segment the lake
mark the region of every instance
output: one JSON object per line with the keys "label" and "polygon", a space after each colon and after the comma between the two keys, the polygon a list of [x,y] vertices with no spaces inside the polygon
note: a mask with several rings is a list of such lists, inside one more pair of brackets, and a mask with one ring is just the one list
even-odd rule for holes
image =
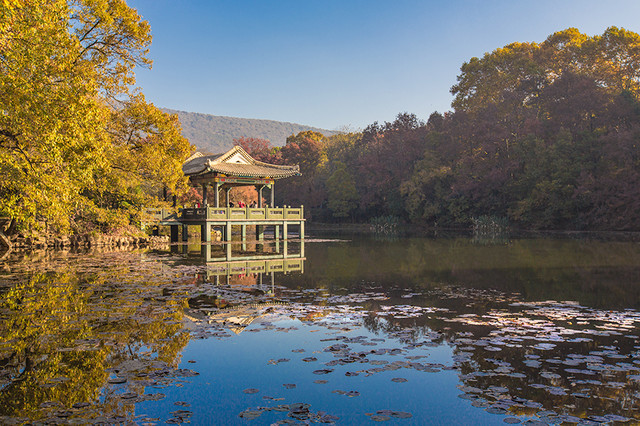
{"label": "lake", "polygon": [[379,422],[402,425],[581,424],[634,424],[640,422],[640,243],[610,239],[528,238],[493,241],[460,236],[437,238],[346,235],[309,235],[305,242],[235,244],[231,263],[221,258],[227,251],[217,246],[201,248],[198,244],[144,250],[76,253],[62,252],[12,254],[0,267],[0,424],[73,424],[299,424],[322,423],[352,425]]}

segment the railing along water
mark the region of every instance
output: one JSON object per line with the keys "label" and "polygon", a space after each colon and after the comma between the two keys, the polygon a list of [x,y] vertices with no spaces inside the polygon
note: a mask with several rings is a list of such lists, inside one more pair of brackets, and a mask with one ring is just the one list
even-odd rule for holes
{"label": "railing along water", "polygon": [[250,207],[217,207],[205,206],[207,207],[188,208],[184,208],[176,215],[172,209],[145,209],[143,213],[146,222],[156,222],[170,220],[185,220],[189,221],[208,220],[304,220],[303,206],[299,207],[266,207],[262,208]]}

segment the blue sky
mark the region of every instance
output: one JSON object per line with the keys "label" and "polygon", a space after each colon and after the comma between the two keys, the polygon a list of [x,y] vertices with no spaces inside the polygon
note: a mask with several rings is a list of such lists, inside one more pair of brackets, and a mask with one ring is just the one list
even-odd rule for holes
{"label": "blue sky", "polygon": [[425,120],[433,112],[450,110],[451,97],[450,90],[464,61],[515,41],[542,41],[555,31],[573,27],[588,35],[602,34],[607,27],[616,26],[640,33],[640,0],[422,0],[257,0],[128,0],[151,25],[153,40],[149,56],[155,62],[151,70],[137,70],[137,80],[148,100],[161,107],[226,116],[278,120],[332,129],[344,127],[363,128],[374,122],[392,121],[399,112],[410,112]]}

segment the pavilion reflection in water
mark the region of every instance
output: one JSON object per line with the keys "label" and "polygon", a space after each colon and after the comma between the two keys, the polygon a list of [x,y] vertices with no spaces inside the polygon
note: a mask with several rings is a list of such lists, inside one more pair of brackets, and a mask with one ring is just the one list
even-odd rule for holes
{"label": "pavilion reflection in water", "polygon": [[272,311],[275,306],[285,305],[285,303],[279,302],[263,302],[252,304],[243,304],[221,309],[216,312],[207,313],[205,317],[209,323],[215,322],[224,326],[234,333],[239,334],[247,328],[252,323]]}
{"label": "pavilion reflection in water", "polygon": [[273,278],[273,274],[277,272],[285,273],[296,272],[303,273],[305,257],[304,240],[291,241],[248,242],[244,240],[239,242],[211,244],[175,245],[171,247],[172,252],[181,254],[185,258],[204,263],[205,271],[202,275],[201,279],[217,284],[232,284],[232,278],[237,276],[244,277],[253,273],[257,278],[256,284],[263,284],[265,274]]}
{"label": "pavilion reflection in water", "polygon": [[197,323],[218,323],[234,333],[239,334],[254,321],[270,312],[275,306],[284,304],[275,298],[278,276],[291,273],[304,273],[304,240],[292,242],[243,242],[219,244],[201,244],[172,246],[172,252],[181,254],[186,260],[194,260],[202,266],[195,274],[195,282],[213,284],[216,289],[215,294],[198,296],[189,300],[189,319]]}

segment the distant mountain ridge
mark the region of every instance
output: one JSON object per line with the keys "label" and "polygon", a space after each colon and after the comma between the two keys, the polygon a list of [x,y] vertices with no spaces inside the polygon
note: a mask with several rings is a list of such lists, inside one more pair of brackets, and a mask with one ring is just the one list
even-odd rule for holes
{"label": "distant mountain ridge", "polygon": [[182,134],[200,151],[212,153],[223,153],[232,147],[234,139],[242,137],[253,137],[269,140],[273,146],[284,146],[288,136],[304,131],[312,130],[330,136],[337,132],[293,123],[259,119],[251,119],[221,116],[162,108],[166,113],[177,114],[182,127]]}

